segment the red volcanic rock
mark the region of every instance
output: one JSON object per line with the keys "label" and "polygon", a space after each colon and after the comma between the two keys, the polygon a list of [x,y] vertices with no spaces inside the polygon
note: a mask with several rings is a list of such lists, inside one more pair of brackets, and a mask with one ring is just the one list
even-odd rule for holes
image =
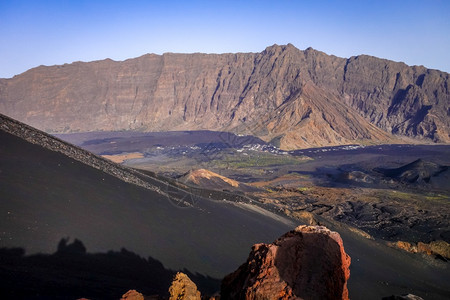
{"label": "red volcanic rock", "polygon": [[121,300],[144,300],[144,296],[140,293],[135,290],[130,290],[122,296]]}
{"label": "red volcanic rock", "polygon": [[432,251],[430,246],[427,244],[422,242],[418,242],[417,246],[418,252],[420,252],[424,253],[428,255],[432,255]]}
{"label": "red volcanic rock", "polygon": [[417,245],[415,245],[415,244],[403,241],[397,241],[397,242],[392,244],[393,246],[408,252],[412,253],[416,253],[418,252]]}
{"label": "red volcanic rock", "polygon": [[337,232],[333,232],[322,226],[308,226],[302,225],[282,236],[271,244],[258,244],[254,245],[246,263],[240,266],[238,270],[223,279],[221,291],[221,299],[244,299],[248,300],[255,299],[348,299],[347,281],[350,275],[349,267],[351,258],[345,253],[341,237]]}

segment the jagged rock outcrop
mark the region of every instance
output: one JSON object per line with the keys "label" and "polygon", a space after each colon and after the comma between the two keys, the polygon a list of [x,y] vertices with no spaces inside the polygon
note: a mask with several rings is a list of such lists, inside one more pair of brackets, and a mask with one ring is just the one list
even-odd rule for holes
{"label": "jagged rock outcrop", "polygon": [[169,300],[201,300],[201,295],[196,286],[194,282],[192,282],[188,276],[182,272],[178,272],[175,276],[169,290],[170,297]]}
{"label": "jagged rock outcrop", "polygon": [[446,259],[450,259],[450,244],[445,241],[441,240],[433,241],[429,243],[418,242],[417,244],[403,241],[399,241],[388,244],[391,246],[411,253],[421,253],[434,256],[440,256]]}
{"label": "jagged rock outcrop", "polygon": [[308,226],[302,225],[282,236],[271,244],[258,244],[254,245],[246,263],[240,266],[238,270],[223,279],[221,291],[221,299],[268,299],[348,299],[347,281],[350,275],[349,269],[350,258],[345,252],[342,240],[337,232],[333,232],[322,226]]}
{"label": "jagged rock outcrop", "polygon": [[202,183],[203,180],[208,181],[213,181],[217,182],[217,186],[222,187],[222,186],[229,187],[235,187],[235,188],[239,187],[240,183],[235,180],[225,177],[211,171],[204,169],[195,169],[197,170],[192,170],[187,174],[185,176],[185,181],[188,181],[193,183],[197,185],[203,186]]}
{"label": "jagged rock outcrop", "polygon": [[259,189],[253,187],[237,181],[226,177],[206,169],[196,169],[190,171],[178,180],[188,184],[192,184],[207,189],[224,190],[249,191],[254,191]]}
{"label": "jagged rock outcrop", "polygon": [[106,60],[87,63],[78,62],[59,66],[37,67],[10,79],[0,79],[0,112],[48,132],[68,132],[102,130],[131,130],[150,131],[210,129],[250,134],[278,144],[285,149],[353,143],[359,141],[378,143],[395,141],[391,134],[441,142],[450,142],[450,93],[448,87],[448,73],[362,55],[346,59],[328,55],[310,48],[301,51],[289,44],[285,46],[274,45],[259,53],[217,54],[150,54],[120,62]]}
{"label": "jagged rock outcrop", "polygon": [[123,295],[122,296],[121,300],[144,300],[144,296],[142,294],[135,290],[130,290]]}

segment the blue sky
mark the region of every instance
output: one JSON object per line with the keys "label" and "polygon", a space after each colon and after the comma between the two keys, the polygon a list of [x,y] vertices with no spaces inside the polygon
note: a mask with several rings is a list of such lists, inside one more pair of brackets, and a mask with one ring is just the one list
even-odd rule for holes
{"label": "blue sky", "polygon": [[122,60],[150,53],[178,52],[183,53],[201,52],[210,53],[239,52],[260,52],[270,45],[291,43],[301,50],[309,47],[342,57],[366,54],[450,72],[450,0],[432,0],[414,1],[395,0],[323,1],[319,0],[237,1],[114,1],[77,0],[41,1],[0,0],[0,78],[8,78],[40,65],[50,65],[110,58],[116,60]]}

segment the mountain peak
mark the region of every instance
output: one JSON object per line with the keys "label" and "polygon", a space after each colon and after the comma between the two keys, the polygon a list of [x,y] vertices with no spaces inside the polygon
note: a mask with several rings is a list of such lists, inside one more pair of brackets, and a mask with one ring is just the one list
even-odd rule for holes
{"label": "mountain peak", "polygon": [[293,45],[294,44],[288,43],[287,45],[283,45],[273,44],[273,45],[266,48],[263,52],[270,53],[279,53],[287,51],[298,51],[300,50]]}
{"label": "mountain peak", "polygon": [[[361,56],[350,60],[328,55],[310,47],[302,51],[291,44],[283,45],[273,44],[261,53],[221,54],[206,54],[190,56],[176,53],[164,56],[148,55],[120,62],[106,61],[99,63],[72,64],[70,68],[55,67],[33,69],[6,81],[0,79],[0,112],[45,131],[54,133],[69,132],[136,130],[141,131],[205,130],[224,131],[257,136],[265,141],[280,140],[285,150],[300,147],[328,146],[352,143],[375,143],[398,142],[402,137],[416,138],[420,141],[450,142],[450,120],[447,115],[450,96],[448,74],[437,71],[432,72],[377,58]],[[397,135],[394,142],[385,139],[393,134]]]}

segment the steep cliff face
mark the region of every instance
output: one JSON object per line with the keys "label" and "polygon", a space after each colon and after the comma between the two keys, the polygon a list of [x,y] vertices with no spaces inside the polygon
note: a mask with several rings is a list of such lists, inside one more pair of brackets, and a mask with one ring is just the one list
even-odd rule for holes
{"label": "steep cliff face", "polygon": [[450,93],[448,88],[449,80],[449,74],[435,70],[430,70],[423,67],[410,67],[402,63],[398,63],[369,56],[351,57],[346,64],[342,89],[342,96],[346,103],[354,108],[371,123],[391,133],[414,137],[427,138],[439,142],[450,142]]}
{"label": "steep cliff face", "polygon": [[367,56],[360,56],[347,59],[330,56],[310,48],[302,52],[290,44],[286,46],[273,45],[260,53],[216,54],[165,54],[161,56],[150,54],[120,62],[106,60],[87,63],[78,62],[67,65],[35,68],[13,78],[0,80],[0,112],[49,132],[64,132],[106,130],[134,130],[149,131],[215,129],[256,135],[268,141],[273,140],[286,149],[314,146],[345,144],[357,141],[388,142],[393,140],[392,134],[417,138],[424,138],[437,142],[450,142],[450,94],[448,90],[448,74],[420,67],[415,67]]}

